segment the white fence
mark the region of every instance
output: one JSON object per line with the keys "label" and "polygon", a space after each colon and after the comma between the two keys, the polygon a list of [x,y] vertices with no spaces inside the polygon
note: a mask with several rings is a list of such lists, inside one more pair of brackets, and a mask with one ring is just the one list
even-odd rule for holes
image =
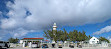
{"label": "white fence", "polygon": [[[84,47],[111,47],[111,44],[81,44],[83,48]],[[12,44],[11,42],[10,46],[13,47],[23,47],[23,45],[21,44]],[[62,47],[69,47],[69,43],[62,43]],[[49,46],[47,47],[52,47],[52,43],[44,43],[42,44],[47,44]],[[58,47],[58,43],[55,43],[55,47]],[[74,43],[74,47],[77,47],[77,43]]]}

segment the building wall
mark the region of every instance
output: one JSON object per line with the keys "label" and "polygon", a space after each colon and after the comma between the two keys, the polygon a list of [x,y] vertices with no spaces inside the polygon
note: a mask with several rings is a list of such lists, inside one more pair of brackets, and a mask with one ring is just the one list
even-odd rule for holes
{"label": "building wall", "polygon": [[96,37],[92,37],[89,41],[90,44],[95,44],[99,43],[99,41]]}
{"label": "building wall", "polygon": [[20,40],[20,44],[24,43],[23,42],[23,40]]}

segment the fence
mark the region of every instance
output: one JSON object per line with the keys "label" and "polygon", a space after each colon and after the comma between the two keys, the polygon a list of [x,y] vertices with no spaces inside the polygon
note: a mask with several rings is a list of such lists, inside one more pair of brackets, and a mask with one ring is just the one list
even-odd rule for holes
{"label": "fence", "polygon": [[[111,44],[86,44],[82,43],[82,45],[81,43],[82,47],[111,47]],[[69,43],[62,43],[62,47],[69,47]],[[52,47],[52,43],[48,43],[46,44],[50,47]],[[58,43],[55,43],[55,47],[58,47]],[[77,47],[77,43],[74,43],[74,47]]]}
{"label": "fence", "polygon": [[[82,47],[111,47],[111,44],[86,44],[82,43],[82,45],[81,43]],[[22,47],[24,45],[20,44],[10,44],[11,47]],[[62,43],[62,47],[69,47],[69,43]],[[54,43],[44,43],[42,44],[47,44],[49,46],[47,47],[52,47],[52,44]],[[58,44],[60,43],[55,43],[55,47],[58,47]],[[76,46],[77,48],[77,43],[73,43],[75,48]]]}

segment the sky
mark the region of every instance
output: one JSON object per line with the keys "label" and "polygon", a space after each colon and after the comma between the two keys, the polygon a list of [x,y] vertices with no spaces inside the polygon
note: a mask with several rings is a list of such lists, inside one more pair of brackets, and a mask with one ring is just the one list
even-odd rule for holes
{"label": "sky", "polygon": [[10,37],[22,39],[23,38],[33,38],[42,37],[44,38],[43,34],[44,34],[43,30],[48,30],[52,29],[52,28],[54,21],[57,25],[57,30],[63,30],[64,27],[67,31],[67,32],[75,30],[82,31],[84,30],[85,31],[87,36],[89,35],[97,37],[101,37],[99,36],[105,37],[109,39],[111,39],[111,0],[0,0],[0,40],[2,40],[7,41]]}

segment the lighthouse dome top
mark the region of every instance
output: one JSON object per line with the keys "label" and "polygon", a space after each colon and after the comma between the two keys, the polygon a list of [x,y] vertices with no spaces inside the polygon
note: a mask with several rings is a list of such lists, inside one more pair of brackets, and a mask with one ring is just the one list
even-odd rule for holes
{"label": "lighthouse dome top", "polygon": [[56,26],[56,23],[54,23],[54,26]]}
{"label": "lighthouse dome top", "polygon": [[53,25],[54,28],[57,27],[55,22]]}

